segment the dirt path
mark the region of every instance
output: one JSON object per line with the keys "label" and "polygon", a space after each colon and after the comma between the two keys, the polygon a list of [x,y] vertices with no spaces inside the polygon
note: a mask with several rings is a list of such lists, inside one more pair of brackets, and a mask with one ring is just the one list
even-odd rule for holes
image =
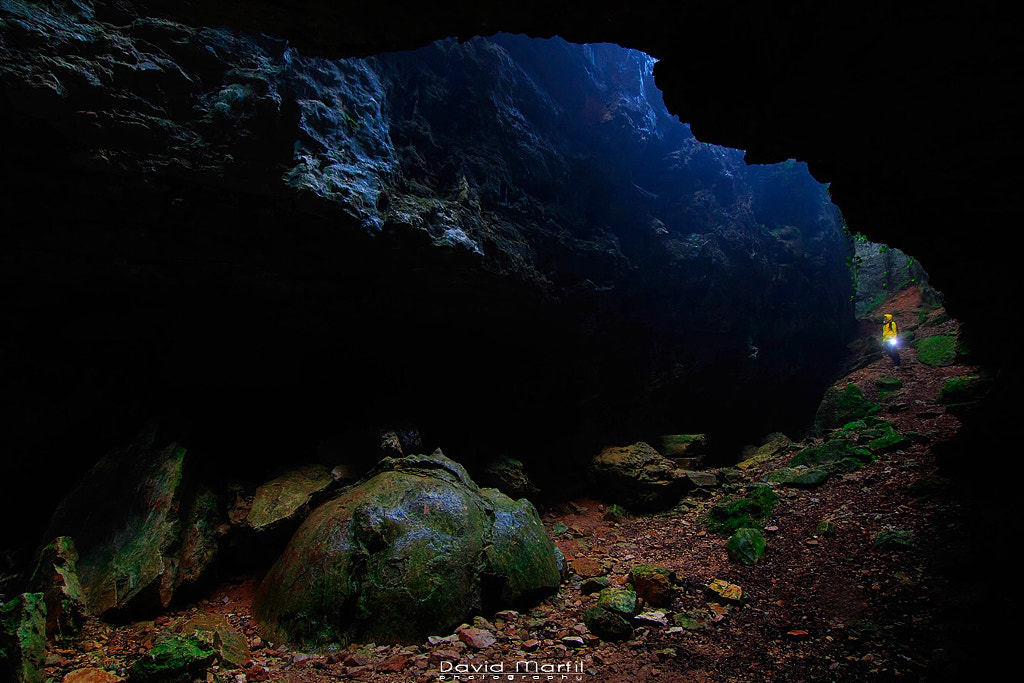
{"label": "dirt path", "polygon": [[[340,680],[379,681],[495,680],[692,681],[776,681],[942,680],[969,665],[956,642],[963,624],[957,617],[960,569],[966,565],[961,511],[936,467],[932,447],[955,434],[960,421],[935,401],[946,378],[973,374],[978,368],[960,365],[937,368],[920,363],[912,349],[905,348],[899,369],[879,354],[836,384],[857,383],[868,397],[884,402],[884,414],[901,431],[918,435],[911,445],[813,489],[779,489],[781,501],[767,527],[768,549],[764,560],[751,568],[729,561],[724,538],[704,531],[700,517],[723,491],[690,497],[670,512],[607,522],[601,501],[576,499],[544,512],[543,520],[574,571],[555,595],[528,613],[504,613],[477,624],[496,636],[495,644],[479,650],[455,637],[410,647],[354,646],[334,653],[311,655],[260,641],[249,615],[254,578],[245,576],[218,588],[207,600],[150,622],[117,627],[92,621],[80,645],[72,650],[51,650],[48,670],[56,679],[79,667],[96,666],[123,673],[127,664],[150,647],[156,634],[201,613],[220,614],[245,635],[254,658],[247,668],[212,671],[199,680],[318,682]],[[604,574],[614,583],[624,582],[632,565],[656,563],[676,572],[677,586],[663,624],[652,621],[627,641],[605,642],[588,633],[581,614],[596,598],[580,590],[587,574]],[[911,290],[888,302],[903,332],[956,333],[956,323],[938,311],[928,313],[929,327],[921,327],[920,298]],[[707,586],[717,578],[741,587],[744,599],[735,605],[710,594]],[[873,542],[886,529],[906,534],[912,544],[882,551]],[[756,481],[788,460],[790,454],[746,470],[741,483]],[[882,376],[898,376],[904,388],[882,396],[875,382]],[[541,678],[510,676],[515,662],[532,662]],[[502,665],[504,677],[484,676],[477,667]],[[694,617],[683,629],[671,620],[679,613]]]}

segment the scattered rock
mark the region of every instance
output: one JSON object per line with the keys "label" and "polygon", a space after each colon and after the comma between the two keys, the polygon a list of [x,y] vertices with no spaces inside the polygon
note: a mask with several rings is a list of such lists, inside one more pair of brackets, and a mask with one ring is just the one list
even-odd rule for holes
{"label": "scattered rock", "polygon": [[496,640],[493,634],[485,630],[471,627],[459,630],[458,635],[459,639],[470,647],[478,650],[488,648],[495,644]]}

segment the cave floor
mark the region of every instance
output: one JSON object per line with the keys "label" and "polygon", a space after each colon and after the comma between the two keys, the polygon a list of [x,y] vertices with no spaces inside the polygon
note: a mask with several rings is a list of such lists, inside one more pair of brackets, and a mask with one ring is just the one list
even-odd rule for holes
{"label": "cave floor", "polygon": [[[150,621],[117,626],[93,620],[73,649],[50,648],[47,671],[56,680],[76,669],[93,666],[120,673],[151,646],[157,634],[203,612],[219,614],[246,637],[253,656],[248,667],[211,667],[200,680],[318,682],[340,680],[376,681],[499,680],[687,681],[945,680],[970,666],[971,653],[959,644],[970,626],[969,593],[972,563],[961,501],[936,466],[933,447],[955,435],[961,423],[935,401],[945,378],[975,373],[977,368],[960,365],[934,367],[921,364],[912,350],[904,349],[902,366],[895,368],[882,356],[838,381],[857,383],[869,398],[884,400],[885,415],[902,432],[913,431],[929,437],[812,489],[780,489],[780,502],[766,528],[767,552],[758,565],[745,566],[729,560],[725,538],[706,532],[699,520],[722,491],[691,494],[671,511],[608,522],[602,502],[582,498],[542,509],[542,518],[573,571],[555,595],[523,613],[500,613],[479,624],[497,638],[492,645],[450,638],[414,646],[354,645],[330,654],[305,654],[259,640],[249,613],[256,577],[241,576],[219,587],[205,599]],[[638,628],[630,639],[613,642],[593,637],[583,625],[583,611],[597,599],[580,591],[585,574],[604,574],[613,584],[625,582],[631,567],[640,563],[655,563],[676,572],[673,602]],[[905,328],[912,326],[920,301],[912,290],[887,302]],[[875,547],[875,536],[886,529],[909,533],[912,544],[886,549]],[[716,578],[742,588],[742,601],[732,603],[708,591]],[[894,396],[879,398],[875,380],[888,374],[901,378],[904,388]],[[785,464],[791,453],[744,470],[750,482]],[[538,668],[527,676],[515,675],[518,661]],[[675,615],[689,615],[685,628],[676,624]],[[822,521],[831,522],[831,532],[821,533]]]}

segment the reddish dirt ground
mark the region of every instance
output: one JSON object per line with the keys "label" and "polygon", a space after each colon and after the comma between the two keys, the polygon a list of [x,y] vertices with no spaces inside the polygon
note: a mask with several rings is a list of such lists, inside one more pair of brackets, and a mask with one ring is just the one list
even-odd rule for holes
{"label": "reddish dirt ground", "polygon": [[[48,671],[56,680],[76,669],[92,666],[123,673],[127,664],[151,647],[155,634],[204,612],[222,614],[248,641],[253,660],[244,668],[211,667],[199,680],[321,682],[339,680],[375,681],[498,680],[677,681],[796,681],[943,680],[966,665],[957,641],[966,625],[959,618],[963,586],[957,568],[964,566],[963,512],[937,468],[932,447],[955,435],[961,423],[935,400],[946,378],[974,374],[978,368],[961,365],[933,367],[919,363],[913,350],[904,347],[900,368],[878,353],[836,384],[857,383],[868,397],[884,402],[884,414],[901,431],[923,435],[908,448],[879,456],[876,461],[812,489],[779,489],[780,502],[766,529],[768,547],[764,560],[750,567],[729,560],[725,538],[704,531],[700,518],[723,490],[691,495],[670,512],[607,522],[600,500],[573,500],[544,511],[543,520],[574,571],[557,593],[527,613],[501,613],[477,624],[496,636],[494,644],[479,649],[455,637],[405,647],[364,644],[325,654],[301,653],[258,639],[249,611],[255,578],[246,576],[223,585],[206,599],[151,622],[116,626],[92,621],[75,649],[51,649]],[[666,622],[639,626],[631,640],[605,642],[586,631],[581,614],[596,598],[581,591],[582,574],[605,574],[615,583],[624,582],[632,565],[652,562],[674,571],[677,579]],[[919,295],[911,289],[888,303],[904,333],[921,325]],[[914,543],[898,549],[877,550],[873,539],[885,528],[908,532]],[[716,578],[741,587],[742,601],[730,603],[707,590]],[[744,470],[744,482],[754,482],[789,459],[792,452]],[[538,677],[509,677],[514,661],[549,667]],[[900,377],[904,389],[880,398],[875,380],[888,375]],[[921,334],[956,333],[956,322],[948,320],[922,328]],[[503,676],[470,673],[472,666],[504,664]],[[675,626],[671,616],[686,613],[697,619],[686,628]],[[819,522],[832,522],[832,532],[820,534]],[[929,313],[929,321],[943,320],[940,310]]]}

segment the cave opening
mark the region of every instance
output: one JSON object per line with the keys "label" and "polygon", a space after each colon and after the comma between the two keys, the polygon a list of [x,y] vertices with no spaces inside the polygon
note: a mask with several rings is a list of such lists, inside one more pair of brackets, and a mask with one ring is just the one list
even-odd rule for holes
{"label": "cave opening", "polygon": [[[415,422],[427,446],[472,463],[497,452],[522,457],[557,489],[598,448],[678,432],[709,432],[709,462],[728,465],[743,445],[777,430],[799,435],[806,427],[854,329],[847,242],[838,210],[802,162],[750,166],[743,151],[702,143],[663,105],[651,56],[610,44],[582,45],[510,34],[437,42],[420,50],[336,61],[312,58],[273,38],[223,34],[219,48],[245,62],[203,61],[194,83],[151,83],[144,96],[168,98],[158,115],[121,111],[127,91],[78,85],[101,114],[64,107],[55,122],[14,101],[0,115],[25,143],[12,145],[11,225],[25,226],[9,274],[31,287],[14,309],[11,384],[17,397],[10,441],[19,479],[37,478],[44,463],[61,462],[63,482],[47,493],[56,502],[106,449],[129,440],[150,417],[169,416],[184,442],[220,473],[264,478],[286,463],[310,459],[370,459],[378,429],[392,423]],[[46,192],[58,180],[65,200],[53,203]]]}

